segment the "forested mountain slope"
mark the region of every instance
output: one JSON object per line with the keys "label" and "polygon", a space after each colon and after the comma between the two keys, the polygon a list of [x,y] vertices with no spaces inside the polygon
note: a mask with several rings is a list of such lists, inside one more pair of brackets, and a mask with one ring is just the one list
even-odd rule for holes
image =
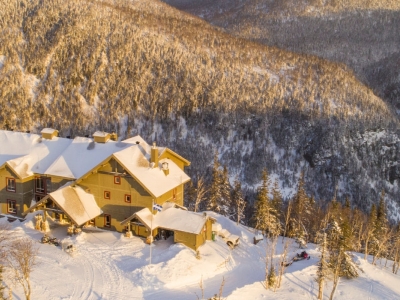
{"label": "forested mountain slope", "polygon": [[390,0],[376,1],[354,0],[346,1],[328,0],[324,1],[312,0],[290,0],[286,1],[276,0],[236,0],[230,1],[218,0],[214,1],[204,0],[164,0],[172,5],[201,17],[215,25],[225,28],[231,34],[251,40],[297,52],[316,55],[330,60],[344,63],[354,70],[358,78],[372,88],[375,93],[391,104],[400,117],[400,73],[399,69],[400,45],[400,1]]}
{"label": "forested mountain slope", "polygon": [[250,187],[258,184],[262,169],[266,167],[279,180],[282,189],[295,188],[300,170],[305,172],[308,192],[320,200],[330,200],[337,186],[339,200],[348,194],[354,205],[367,209],[372,201],[378,201],[380,190],[385,189],[390,208],[395,215],[394,203],[398,201],[400,169],[398,120],[389,107],[368,88],[359,82],[346,66],[322,60],[312,56],[295,54],[232,37],[200,20],[157,1],[82,1],[0,0],[0,128],[37,131],[44,127],[58,128],[62,135],[90,135],[96,130],[117,131],[122,138],[140,133],[144,138],[173,148],[192,162],[189,172],[195,178],[211,164],[215,149],[220,151],[222,163],[227,165],[231,176],[237,176]]}

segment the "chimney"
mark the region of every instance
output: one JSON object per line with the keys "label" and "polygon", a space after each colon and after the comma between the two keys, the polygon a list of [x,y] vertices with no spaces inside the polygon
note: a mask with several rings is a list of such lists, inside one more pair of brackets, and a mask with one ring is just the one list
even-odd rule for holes
{"label": "chimney", "polygon": [[151,163],[155,163],[153,164],[153,168],[158,167],[158,147],[157,149],[156,144],[157,143],[153,142],[153,145],[151,149]]}
{"label": "chimney", "polygon": [[50,128],[45,128],[41,131],[42,137],[42,138],[51,140],[53,137],[57,137],[58,135],[58,131],[54,129]]}
{"label": "chimney", "polygon": [[169,171],[168,162],[163,162],[162,164],[162,168],[164,173],[166,176],[169,175]]}
{"label": "chimney", "polygon": [[111,140],[116,141],[118,140],[118,135],[114,132],[113,132],[110,137]]}
{"label": "chimney", "polygon": [[101,131],[97,131],[93,134],[93,138],[96,143],[105,143],[110,139],[111,135],[109,133]]}

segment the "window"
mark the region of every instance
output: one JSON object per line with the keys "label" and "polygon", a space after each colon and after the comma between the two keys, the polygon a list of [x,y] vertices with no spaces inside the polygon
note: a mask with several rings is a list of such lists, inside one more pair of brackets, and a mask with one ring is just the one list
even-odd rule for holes
{"label": "window", "polygon": [[121,177],[119,176],[114,176],[114,184],[121,184]]}
{"label": "window", "polygon": [[45,179],[40,177],[36,177],[38,178],[35,178],[35,192],[38,193],[44,194],[45,192]]}
{"label": "window", "polygon": [[11,214],[16,214],[17,212],[16,201],[14,200],[7,200],[7,212]]}
{"label": "window", "polygon": [[104,227],[111,227],[111,215],[109,215],[105,214],[104,217]]}
{"label": "window", "polygon": [[7,191],[14,192],[16,192],[16,186],[15,179],[13,178],[6,178],[6,184],[7,188],[6,186]]}
{"label": "window", "polygon": [[111,198],[111,194],[110,191],[104,191],[104,198],[106,199],[110,199]]}
{"label": "window", "polygon": [[131,195],[125,194],[125,202],[127,203],[131,203]]}
{"label": "window", "polygon": [[95,226],[95,219],[92,219],[88,221],[88,225],[93,226]]}

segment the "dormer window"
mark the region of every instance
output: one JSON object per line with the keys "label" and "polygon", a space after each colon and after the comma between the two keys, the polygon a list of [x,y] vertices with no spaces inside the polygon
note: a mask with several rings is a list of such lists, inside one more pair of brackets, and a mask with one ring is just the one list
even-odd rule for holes
{"label": "dormer window", "polygon": [[119,176],[114,176],[114,184],[121,184],[121,177]]}
{"label": "dormer window", "polygon": [[16,192],[16,183],[14,178],[6,178],[6,190],[10,192]]}

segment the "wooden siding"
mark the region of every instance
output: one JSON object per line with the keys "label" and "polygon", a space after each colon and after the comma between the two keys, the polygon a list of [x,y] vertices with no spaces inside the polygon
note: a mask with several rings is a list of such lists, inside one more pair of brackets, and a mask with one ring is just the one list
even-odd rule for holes
{"label": "wooden siding", "polygon": [[[15,215],[22,218],[22,213],[30,206],[33,195],[32,191],[33,185],[32,177],[27,178],[22,180],[17,177],[8,166],[0,170],[0,207],[1,213],[8,214],[7,200],[14,200],[16,204],[17,211]],[[15,191],[7,191],[7,183],[6,185],[7,178],[15,178]]]}
{"label": "wooden siding", "polygon": [[174,242],[177,243],[181,243],[194,250],[196,250],[200,245],[197,244],[197,235],[192,233],[188,233],[179,231],[174,231]]}

